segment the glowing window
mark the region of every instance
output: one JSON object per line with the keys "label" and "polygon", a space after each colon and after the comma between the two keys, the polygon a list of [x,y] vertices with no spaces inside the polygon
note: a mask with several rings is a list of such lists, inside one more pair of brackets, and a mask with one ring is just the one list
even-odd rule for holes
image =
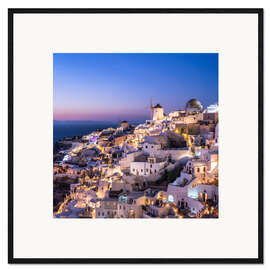
{"label": "glowing window", "polygon": [[200,157],[201,155],[201,151],[200,150],[196,150],[195,155],[196,157]]}
{"label": "glowing window", "polygon": [[199,199],[198,198],[199,195],[197,190],[195,189],[188,189],[188,197],[195,199]]}

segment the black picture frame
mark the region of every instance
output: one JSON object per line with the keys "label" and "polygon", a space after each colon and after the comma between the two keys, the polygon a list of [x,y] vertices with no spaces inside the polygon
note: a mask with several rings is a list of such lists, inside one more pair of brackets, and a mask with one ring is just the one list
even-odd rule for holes
{"label": "black picture frame", "polygon": [[[263,9],[171,9],[63,9],[8,9],[8,263],[15,264],[59,264],[63,263],[76,264],[92,263],[113,264],[133,263],[138,264],[259,264],[263,263],[263,255],[264,245],[263,236],[264,232],[263,221],[263,133]],[[213,14],[258,14],[258,193],[258,258],[14,258],[14,236],[13,231],[14,227],[13,204],[14,197],[13,190],[14,186],[13,179],[13,158],[14,152],[13,137],[14,133],[13,126],[13,72],[13,63],[14,59],[13,50],[13,21],[14,15],[19,13],[44,14],[46,13],[51,14],[69,14],[96,13],[100,14],[105,13],[125,13],[129,14],[134,13],[172,13],[195,14],[205,14],[209,13]]]}

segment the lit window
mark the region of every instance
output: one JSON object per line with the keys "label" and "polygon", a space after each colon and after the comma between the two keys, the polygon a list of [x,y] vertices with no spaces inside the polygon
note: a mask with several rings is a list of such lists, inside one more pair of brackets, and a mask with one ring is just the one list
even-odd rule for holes
{"label": "lit window", "polygon": [[169,203],[170,202],[174,202],[174,199],[172,195],[169,195],[168,198]]}

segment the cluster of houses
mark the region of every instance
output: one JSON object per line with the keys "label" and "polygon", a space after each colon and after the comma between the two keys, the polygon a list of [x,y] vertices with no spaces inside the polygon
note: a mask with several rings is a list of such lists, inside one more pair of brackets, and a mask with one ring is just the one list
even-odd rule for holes
{"label": "cluster of houses", "polygon": [[93,132],[71,143],[71,148],[60,151],[63,158],[54,163],[54,194],[59,194],[62,187],[62,199],[55,200],[54,217],[59,218],[193,218],[217,218],[219,206],[218,177],[218,105],[212,105],[204,109],[199,101],[191,98],[187,103],[184,110],[180,110],[165,114],[162,105],[151,106],[151,119],[136,127],[123,120],[119,128],[111,128]]}

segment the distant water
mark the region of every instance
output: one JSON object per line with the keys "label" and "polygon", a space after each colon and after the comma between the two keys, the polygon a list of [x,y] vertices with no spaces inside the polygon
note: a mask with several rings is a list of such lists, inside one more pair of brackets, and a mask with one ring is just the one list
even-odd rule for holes
{"label": "distant water", "polygon": [[[120,126],[120,122],[90,121],[54,121],[53,128],[53,136],[54,134],[53,143],[54,143],[63,138],[66,137],[81,136],[89,134],[94,131],[98,129],[103,130],[101,129],[111,128],[109,127],[115,128]],[[141,123],[142,122],[133,122],[135,121],[129,123],[136,125],[137,125]]]}

